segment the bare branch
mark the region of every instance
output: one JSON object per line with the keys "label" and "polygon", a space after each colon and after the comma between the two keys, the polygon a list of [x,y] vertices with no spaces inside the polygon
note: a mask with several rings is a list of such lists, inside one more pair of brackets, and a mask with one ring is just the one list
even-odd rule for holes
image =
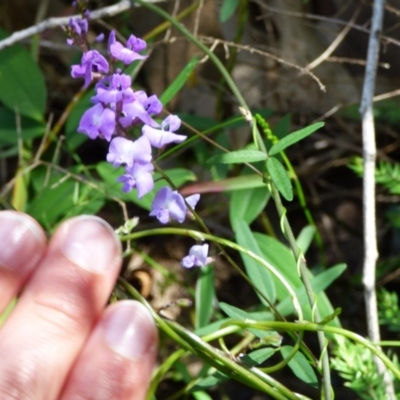
{"label": "bare branch", "polygon": [[[69,22],[70,18],[79,17],[79,15],[74,15],[70,17],[57,17],[50,18],[28,28],[14,33],[4,40],[0,41],[0,50],[6,47],[50,29],[56,28],[67,25]],[[133,6],[140,6],[129,0],[123,0],[113,5],[93,11],[90,16],[91,20],[100,19],[106,17],[111,17],[119,14],[129,9]],[[164,0],[147,0],[147,2],[156,3],[166,1]]]}
{"label": "bare branch", "polygon": [[[375,285],[376,263],[378,256],[376,233],[375,179],[376,146],[375,137],[375,131],[373,113],[373,99],[375,88],[375,84],[379,53],[380,37],[382,29],[383,16],[384,12],[384,0],[374,0],[373,9],[372,24],[369,39],[367,59],[360,111],[362,119],[363,153],[364,165],[363,188],[363,210],[364,232],[364,256],[363,277],[364,293],[368,331],[371,342],[380,342],[380,335]],[[396,398],[391,378],[382,362],[375,357],[375,363],[379,372],[384,375],[385,388],[386,398],[391,400]]]}

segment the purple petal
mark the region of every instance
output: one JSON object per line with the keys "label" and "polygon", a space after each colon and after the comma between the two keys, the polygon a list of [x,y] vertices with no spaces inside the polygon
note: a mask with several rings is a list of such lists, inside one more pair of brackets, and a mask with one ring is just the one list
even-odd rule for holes
{"label": "purple petal", "polygon": [[110,54],[111,54],[110,48],[112,44],[114,44],[116,41],[115,31],[113,30],[112,30],[109,35],[107,48],[107,52]]}
{"label": "purple petal", "polygon": [[192,268],[195,264],[196,259],[195,258],[194,256],[188,255],[183,258],[181,262],[181,265],[186,268]]}
{"label": "purple petal", "polygon": [[[171,132],[175,132],[180,127],[181,123],[181,122],[180,118],[175,115],[171,115],[164,119],[164,120],[161,125],[162,129]],[[164,129],[167,127],[168,127],[168,129]]]}
{"label": "purple petal", "polygon": [[138,52],[144,50],[147,46],[146,42],[143,40],[134,36],[135,35],[130,35],[127,42],[127,47],[132,50],[136,52]]}
{"label": "purple petal", "polygon": [[167,187],[162,187],[156,194],[153,200],[151,207],[151,211],[150,215],[156,215],[152,213],[156,213],[158,209],[164,208],[168,198],[172,192],[172,188],[165,186]]}
{"label": "purple petal", "polygon": [[187,208],[184,202],[183,196],[178,193],[177,191],[173,191],[170,195],[167,202],[167,209],[169,210],[170,218],[175,220],[182,224],[184,220],[185,220]]}
{"label": "purple petal", "polygon": [[185,140],[188,137],[184,135],[178,135],[167,131],[156,129],[148,125],[144,125],[142,129],[143,135],[147,137],[151,144],[153,146],[157,148],[162,148],[166,145],[170,143],[179,143]]}
{"label": "purple petal", "polygon": [[197,204],[200,198],[200,194],[195,194],[190,196],[189,195],[186,199],[186,202],[189,204],[192,209],[195,209],[195,207]]}
{"label": "purple petal", "polygon": [[117,167],[123,164],[130,166],[133,164],[134,160],[133,154],[134,150],[134,145],[133,141],[127,139],[122,137],[115,137],[111,142],[109,148],[109,152],[107,155],[107,161],[113,164],[114,167]]}

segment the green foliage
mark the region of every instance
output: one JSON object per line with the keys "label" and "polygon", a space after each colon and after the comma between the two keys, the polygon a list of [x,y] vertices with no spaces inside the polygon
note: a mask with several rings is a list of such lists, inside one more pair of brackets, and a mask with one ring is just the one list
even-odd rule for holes
{"label": "green foliage", "polygon": [[398,296],[396,292],[390,292],[382,288],[378,293],[379,317],[379,321],[381,325],[385,325],[390,331],[395,332],[400,332],[400,310]]}
{"label": "green foliage", "polygon": [[234,151],[216,156],[213,157],[208,160],[208,163],[215,163],[234,164],[249,163],[266,160],[268,156],[263,152],[255,150],[237,150],[239,151]]}
{"label": "green foliage", "polygon": [[223,0],[220,11],[219,17],[220,21],[224,23],[225,22],[230,18],[232,17],[237,8],[239,4],[240,0]]}
{"label": "green foliage", "polygon": [[[301,352],[297,352],[294,356],[288,363],[289,366],[293,373],[302,381],[308,384],[313,387],[318,388],[318,381],[317,377],[305,356]],[[281,350],[282,357],[286,359],[293,350],[293,346],[282,346]]]}
{"label": "green foliage", "polygon": [[207,325],[214,311],[215,294],[214,277],[214,269],[212,265],[208,265],[201,268],[199,277],[196,284],[196,296],[195,301],[196,313],[195,328],[197,329]]}
{"label": "green foliage", "polygon": [[[383,381],[383,375],[378,372],[371,352],[361,345],[353,343],[346,339],[335,347],[334,356],[331,361],[333,367],[345,381],[345,385],[353,390],[361,399],[366,400],[374,399],[381,400],[386,400],[387,398]],[[400,367],[397,358],[393,358],[396,368]],[[397,387],[396,394],[400,388],[397,380],[396,385]]]}
{"label": "green foliage", "polygon": [[[1,204],[19,204],[51,233],[60,222],[72,216],[110,210],[113,220],[122,222],[116,230],[122,241],[128,242],[126,253],[137,251],[140,240],[166,234],[189,237],[198,241],[206,240],[211,244],[213,265],[178,273],[141,250],[144,261],[166,278],[162,290],[175,286],[188,295],[182,299],[175,299],[166,306],[186,307],[194,297],[194,307],[190,311],[190,318],[184,319],[184,313],[174,321],[161,317],[163,309],[157,313],[136,290],[121,278],[114,298],[135,298],[147,306],[162,333],[160,364],[152,380],[149,398],[156,399],[157,388],[164,379],[178,380],[182,386],[170,398],[212,399],[209,389],[233,378],[271,398],[294,400],[303,397],[276,380],[273,372],[281,370],[286,374],[293,374],[297,387],[300,382],[320,390],[320,397],[328,398],[327,389],[320,387],[321,375],[330,376],[329,368],[321,361],[334,345],[333,366],[361,399],[385,399],[382,380],[376,369],[372,351],[396,377],[400,376],[397,358],[389,359],[365,339],[341,328],[340,308],[334,309],[325,291],[347,269],[344,264],[310,270],[304,257],[318,233],[298,178],[284,151],[324,126],[322,121],[290,133],[290,115],[283,117],[271,128],[267,120],[273,113],[271,109],[251,110],[221,60],[179,21],[150,2],[136,1],[162,17],[178,32],[200,50],[185,66],[160,97],[164,107],[177,95],[193,74],[205,54],[220,72],[241,112],[223,120],[186,114],[179,115],[185,123],[181,132],[188,135],[187,141],[158,150],[155,156],[154,190],[139,200],[135,191],[123,193],[117,180],[123,172],[106,162],[85,166],[78,151],[87,137],[76,132],[81,116],[89,106],[93,91],[79,92],[65,107],[62,118],[49,127],[49,135],[40,144],[47,126],[44,116],[54,113],[51,107],[46,108],[47,96],[44,75],[24,47],[16,46],[0,51],[0,157],[20,157],[13,184]],[[212,193],[201,201],[192,220],[182,225],[142,224],[142,213],[147,216],[157,189],[168,184],[186,195]],[[400,310],[397,294],[382,290],[379,295],[379,321],[393,332],[400,332]],[[400,195],[400,164],[381,162],[376,169],[376,180],[392,194]],[[230,286],[217,290],[215,273],[220,267],[235,279],[244,279],[236,286],[248,285],[255,293],[250,304],[235,293],[228,293]],[[295,239],[290,223],[291,211],[282,205],[281,196],[288,202],[295,200],[305,212],[308,221]],[[222,0],[219,16],[221,22],[227,22],[238,9],[241,0]],[[229,134],[236,128],[246,130],[253,140],[233,149]],[[320,349],[310,351],[306,330],[321,335]],[[358,174],[362,174],[362,164],[358,158],[350,165]],[[195,357],[199,367],[194,375],[190,363]],[[222,294],[234,304],[219,301]],[[222,235],[214,234],[214,227],[221,228]],[[58,139],[58,134],[66,136],[66,143]],[[134,71],[137,76],[141,66],[139,62]],[[272,200],[277,212],[271,207],[265,208]],[[188,277],[197,279],[195,285]],[[39,147],[41,152],[33,153]]]}
{"label": "green foliage", "polygon": [[200,56],[195,56],[188,62],[184,68],[169,86],[163,93],[160,97],[160,102],[164,105],[168,104],[172,99],[181,89],[186,83],[189,78],[198,64],[200,60]]}
{"label": "green foliage", "polygon": [[289,201],[293,200],[293,190],[291,182],[287,172],[284,167],[277,158],[271,157],[266,161],[266,166],[267,170],[270,175],[271,179],[276,187],[285,199]]}
{"label": "green foliage", "polygon": [[[380,161],[376,167],[375,176],[376,183],[381,185],[388,190],[391,194],[396,195],[400,194],[400,163],[392,163],[384,161]],[[363,168],[362,159],[359,157],[354,157],[349,165],[349,166],[360,178],[363,174]]]}
{"label": "green foliage", "polygon": [[[30,55],[21,45],[14,45],[0,51],[0,101],[11,111],[39,122],[42,122],[46,105],[47,92],[43,75],[39,68]],[[4,32],[0,32],[0,37],[5,37]]]}
{"label": "green foliage", "polygon": [[319,129],[324,126],[324,122],[318,122],[307,127],[289,134],[281,139],[275,144],[271,148],[268,154],[272,156],[277,154],[296,143],[302,140]]}

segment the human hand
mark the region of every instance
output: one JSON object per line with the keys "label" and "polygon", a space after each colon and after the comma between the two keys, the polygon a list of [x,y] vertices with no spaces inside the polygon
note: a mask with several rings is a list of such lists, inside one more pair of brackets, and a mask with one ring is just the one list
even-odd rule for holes
{"label": "human hand", "polygon": [[156,327],[150,315],[143,305],[134,301],[121,301],[104,308],[117,278],[122,259],[120,243],[109,225],[99,218],[86,216],[73,218],[62,224],[48,243],[41,227],[30,216],[12,211],[0,211],[0,315],[13,297],[20,293],[18,302],[0,330],[0,400],[47,399],[95,399],[142,400],[145,396],[156,355],[158,340]]}

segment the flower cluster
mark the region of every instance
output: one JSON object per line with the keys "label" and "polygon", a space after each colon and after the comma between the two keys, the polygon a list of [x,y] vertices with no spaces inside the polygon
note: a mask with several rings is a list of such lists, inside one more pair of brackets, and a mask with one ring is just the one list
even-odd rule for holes
{"label": "flower cluster", "polygon": [[[146,48],[146,43],[132,34],[125,44],[118,42],[113,31],[109,35],[107,50],[109,61],[96,50],[89,50],[84,52],[81,60],[81,64],[72,66],[71,75],[75,78],[83,78],[85,88],[96,78],[95,94],[91,99],[93,106],[86,110],[81,119],[77,130],[92,139],[101,138],[110,142],[107,160],[115,166],[124,166],[126,172],[117,180],[124,183],[123,191],[128,192],[136,188],[140,198],[153,189],[154,185],[152,177],[153,166],[152,161],[152,146],[160,149],[170,143],[179,143],[186,139],[186,136],[173,133],[180,127],[181,121],[177,116],[172,115],[165,118],[161,125],[152,118],[162,111],[162,104],[155,95],[148,97],[144,91],[133,91],[131,77],[114,66],[119,62],[126,66],[135,61],[145,59],[139,52]],[[142,136],[135,140],[127,139],[127,133],[129,129],[142,123]],[[76,22],[69,25],[79,27],[83,24]],[[75,28],[75,37],[79,31]]]}
{"label": "flower cluster", "polygon": [[[154,167],[152,161],[152,147],[160,149],[171,143],[179,143],[185,140],[187,136],[175,133],[180,127],[181,121],[176,115],[169,115],[160,124],[153,118],[161,113],[163,107],[156,95],[148,96],[143,90],[133,90],[131,77],[122,71],[134,61],[147,59],[146,55],[139,54],[148,47],[145,41],[131,34],[125,43],[118,42],[114,30],[109,33],[106,57],[96,50],[90,48],[87,37],[90,13],[87,9],[87,0],[79,0],[72,3],[81,12],[82,18],[71,19],[65,30],[69,37],[66,43],[77,45],[83,52],[80,64],[71,66],[71,77],[84,79],[85,88],[95,81],[95,94],[91,99],[92,106],[84,112],[78,127],[78,132],[85,134],[91,139],[101,138],[110,143],[106,160],[115,167],[124,166],[124,174],[118,178],[118,182],[122,182],[124,193],[136,188],[139,199],[154,189],[153,173]],[[154,199],[150,216],[155,216],[163,225],[172,220],[182,223],[195,207],[200,197],[197,193],[184,199],[178,192],[164,186],[159,190]],[[205,259],[196,253],[195,258],[185,262],[185,267],[205,265]],[[141,125],[141,136],[133,140],[129,138],[129,129]],[[100,35],[96,40],[101,41],[105,35]]]}

